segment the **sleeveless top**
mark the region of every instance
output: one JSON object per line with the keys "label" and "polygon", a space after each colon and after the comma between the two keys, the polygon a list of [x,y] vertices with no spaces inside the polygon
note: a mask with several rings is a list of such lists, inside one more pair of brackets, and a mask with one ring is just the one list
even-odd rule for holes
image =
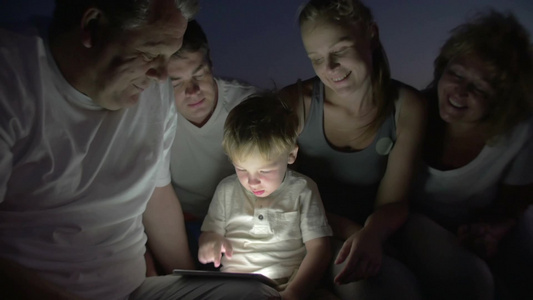
{"label": "sleeveless top", "polygon": [[298,138],[299,151],[298,158],[298,171],[312,178],[317,184],[325,207],[328,212],[337,214],[348,218],[363,225],[368,216],[372,213],[379,183],[384,175],[387,165],[388,155],[396,140],[396,129],[394,109],[379,128],[371,145],[364,149],[350,152],[340,151],[332,147],[327,140],[324,133],[323,115],[324,97],[324,85],[317,77],[313,84],[312,100],[303,130]]}

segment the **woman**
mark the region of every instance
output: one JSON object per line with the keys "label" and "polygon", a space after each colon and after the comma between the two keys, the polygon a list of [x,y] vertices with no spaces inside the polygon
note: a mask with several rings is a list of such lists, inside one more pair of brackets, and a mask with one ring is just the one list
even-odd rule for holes
{"label": "woman", "polygon": [[[502,277],[494,277],[499,260],[500,271],[509,271],[514,268],[504,255],[511,255],[524,272],[515,271],[512,281],[526,287],[532,284],[531,272],[533,257],[532,236],[520,243],[516,249],[507,248],[518,233],[509,234],[526,208],[533,198],[533,129],[531,119],[531,101],[533,77],[533,64],[528,33],[512,15],[492,11],[454,29],[451,36],[443,46],[435,62],[434,79],[427,92],[430,109],[428,132],[423,149],[423,164],[414,186],[414,207],[424,215],[415,215],[410,219],[402,233],[405,237],[404,250],[408,264],[418,276],[428,297],[432,299],[494,299],[495,286]],[[508,290],[512,293],[518,291],[519,285]]]}
{"label": "woman", "polygon": [[292,102],[300,117],[300,124],[298,170],[317,181],[335,237],[344,243],[338,246],[333,272],[336,293],[343,298],[418,299],[416,281],[406,268],[397,261],[383,254],[385,244],[405,221],[408,213],[407,197],[418,147],[422,139],[425,120],[425,104],[418,92],[391,79],[386,57],[379,39],[378,27],[374,22],[370,10],[357,0],[311,0],[301,10],[299,21],[303,44],[317,76],[284,88],[281,93]]}

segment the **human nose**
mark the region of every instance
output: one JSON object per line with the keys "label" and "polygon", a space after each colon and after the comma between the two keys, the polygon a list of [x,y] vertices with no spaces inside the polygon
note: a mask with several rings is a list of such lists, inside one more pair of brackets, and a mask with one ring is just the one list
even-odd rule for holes
{"label": "human nose", "polygon": [[473,85],[467,81],[463,80],[461,80],[456,84],[456,88],[455,90],[458,95],[466,97],[473,89]]}
{"label": "human nose", "polygon": [[168,77],[168,73],[167,68],[168,60],[162,59],[164,58],[154,59],[153,63],[148,70],[146,74],[149,78],[160,81],[166,81]]}
{"label": "human nose", "polygon": [[327,57],[327,63],[326,65],[329,70],[334,70],[339,64],[337,60],[337,58],[332,55],[329,55],[328,59]]}
{"label": "human nose", "polygon": [[259,178],[255,175],[253,174],[249,174],[248,177],[248,184],[251,186],[259,184],[260,182]]}
{"label": "human nose", "polygon": [[193,95],[199,92],[199,86],[197,82],[193,80],[191,80],[187,85],[185,89],[185,94],[189,95]]}

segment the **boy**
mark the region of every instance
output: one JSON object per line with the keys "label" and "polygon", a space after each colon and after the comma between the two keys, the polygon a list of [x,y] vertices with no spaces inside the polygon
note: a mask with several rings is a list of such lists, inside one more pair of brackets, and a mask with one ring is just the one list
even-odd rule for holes
{"label": "boy", "polygon": [[203,263],[213,262],[216,268],[222,264],[221,271],[228,272],[260,273],[278,282],[284,299],[305,298],[312,291],[311,287],[318,283],[329,262],[330,256],[329,237],[332,233],[327,221],[322,203],[315,183],[303,175],[287,169],[287,165],[295,162],[298,149],[296,144],[298,123],[297,116],[273,94],[256,94],[239,104],[229,113],[224,126],[223,147],[235,167],[236,173],[222,180],[218,186],[201,229],[199,259]]}

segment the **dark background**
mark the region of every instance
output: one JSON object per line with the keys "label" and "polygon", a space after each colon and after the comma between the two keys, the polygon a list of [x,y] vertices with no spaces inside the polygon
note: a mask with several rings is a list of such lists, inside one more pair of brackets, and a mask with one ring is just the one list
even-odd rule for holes
{"label": "dark background", "polygon": [[[216,75],[241,79],[265,88],[280,88],[295,81],[299,78],[306,79],[314,74],[302,46],[297,23],[297,10],[306,0],[200,0],[201,9],[197,19],[204,28],[210,42]],[[512,11],[528,30],[533,34],[533,0],[366,0],[365,2],[372,10],[380,29],[380,36],[389,57],[393,77],[417,88],[423,88],[431,80],[433,60],[437,54],[440,46],[446,40],[449,30],[461,23],[478,10],[491,7],[501,11]],[[0,22],[11,22],[22,21],[34,15],[51,16],[54,4],[54,0],[0,0]]]}

